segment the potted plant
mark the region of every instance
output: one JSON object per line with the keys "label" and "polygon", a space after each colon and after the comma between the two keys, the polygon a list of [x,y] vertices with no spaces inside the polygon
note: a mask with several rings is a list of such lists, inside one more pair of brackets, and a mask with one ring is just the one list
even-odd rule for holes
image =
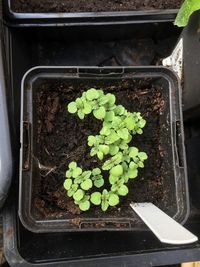
{"label": "potted plant", "polygon": [[179,81],[170,70],[160,67],[136,68],[85,68],[37,67],[27,72],[22,81],[21,154],[19,215],[24,226],[33,232],[64,231],[84,231],[140,229],[144,226],[130,207],[130,202],[141,202],[148,201],[153,202],[174,218],[180,222],[184,222],[188,213],[188,207],[186,174],[183,170],[185,165],[184,156],[181,109],[177,87]]}

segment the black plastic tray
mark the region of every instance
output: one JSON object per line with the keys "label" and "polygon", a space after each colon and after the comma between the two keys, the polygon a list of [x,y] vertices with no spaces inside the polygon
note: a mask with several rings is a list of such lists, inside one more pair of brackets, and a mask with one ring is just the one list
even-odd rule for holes
{"label": "black plastic tray", "polygon": [[[34,133],[36,130],[34,123],[35,119],[33,114],[35,108],[33,102],[34,92],[40,88],[44,82],[60,82],[66,84],[71,83],[90,84],[90,86],[102,87],[107,84],[118,83],[122,80],[144,80],[148,78],[150,84],[161,86],[164,100],[166,104],[166,111],[160,116],[159,123],[159,127],[162,128],[163,124],[168,121],[169,132],[163,132],[160,141],[161,146],[168,152],[162,162],[163,168],[171,168],[172,174],[167,173],[164,178],[166,189],[168,184],[170,188],[166,202],[166,207],[163,206],[164,211],[180,223],[184,223],[188,216],[189,209],[187,180],[183,139],[182,121],[180,99],[180,85],[178,80],[172,71],[161,67],[148,67],[144,68],[140,67],[107,68],[83,67],[74,68],[60,67],[36,67],[26,73],[22,81],[22,91],[21,132],[21,151],[19,205],[19,215],[22,222],[27,229],[36,232],[41,232],[80,231],[88,231],[119,230],[116,225],[122,224],[120,230],[139,230],[143,225],[134,212],[130,209],[129,216],[125,217],[121,215],[117,218],[104,214],[100,217],[88,212],[86,215],[77,215],[73,217],[62,216],[57,218],[47,219],[42,218],[34,207],[32,202],[33,188],[38,179],[37,164],[33,155],[37,156],[34,145],[35,144]],[[100,228],[95,228],[94,224],[100,222],[104,225]],[[80,219],[79,225],[73,224],[73,219]],[[168,144],[165,149],[166,142]],[[162,202],[160,206],[162,209]]]}
{"label": "black plastic tray", "polygon": [[148,22],[150,21],[155,22],[174,21],[178,11],[178,9],[155,10],[139,11],[132,11],[110,12],[94,12],[72,13],[20,13],[14,12],[11,8],[11,0],[3,0],[3,7],[4,19],[6,23],[10,26],[19,26],[48,25],[54,26],[59,24],[64,26],[83,25],[104,25],[125,24],[129,24],[141,22]]}

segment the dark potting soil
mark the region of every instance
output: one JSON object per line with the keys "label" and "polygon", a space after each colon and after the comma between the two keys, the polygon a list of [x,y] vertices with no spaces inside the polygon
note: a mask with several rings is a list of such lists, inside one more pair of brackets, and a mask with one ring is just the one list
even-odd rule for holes
{"label": "dark potting soil", "polygon": [[[33,177],[32,210],[37,218],[41,219],[64,218],[71,219],[73,224],[79,224],[82,218],[127,218],[132,217],[132,211],[129,205],[132,202],[152,202],[160,207],[170,215],[174,215],[176,209],[175,190],[173,168],[173,161],[171,151],[171,146],[169,120],[168,93],[158,86],[153,86],[150,80],[142,80],[138,81],[132,80],[115,80],[111,82],[97,81],[96,80],[80,82],[72,81],[63,82],[59,80],[43,80],[42,83],[34,87],[33,94],[33,112],[34,116],[33,125],[33,141],[35,145],[33,148]],[[100,207],[92,207],[89,211],[80,213],[79,209],[67,195],[63,187],[66,169],[71,161],[76,161],[83,170],[91,169],[103,165],[98,159],[89,155],[90,150],[87,144],[87,136],[98,134],[102,124],[91,115],[82,120],[75,115],[69,114],[66,107],[68,103],[76,99],[85,90],[92,87],[101,88],[105,91],[115,94],[118,104],[123,104],[130,112],[139,111],[147,121],[143,134],[134,136],[130,144],[135,146],[148,154],[148,159],[145,163],[145,168],[139,170],[139,175],[136,179],[129,181],[129,194],[125,197],[121,197],[120,204],[116,207],[111,208],[106,212],[102,212]],[[104,178],[107,179],[108,173],[104,171]]]}
{"label": "dark potting soil", "polygon": [[122,0],[28,0],[30,1],[24,0],[11,0],[11,7],[13,11],[18,12],[36,13],[43,12],[51,13],[58,12],[93,12],[116,11],[127,11],[137,10],[160,9],[176,9],[180,8],[182,0]]}

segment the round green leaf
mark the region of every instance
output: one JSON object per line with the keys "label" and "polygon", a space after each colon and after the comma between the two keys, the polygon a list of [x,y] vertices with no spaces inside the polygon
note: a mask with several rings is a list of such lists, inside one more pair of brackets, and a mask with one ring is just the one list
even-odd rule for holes
{"label": "round green leaf", "polygon": [[95,117],[96,118],[100,120],[102,120],[105,116],[106,112],[104,107],[102,107],[98,108],[98,109],[93,111],[93,113]]}
{"label": "round green leaf", "polygon": [[97,153],[97,158],[98,156],[99,160],[103,160],[104,156],[103,152],[99,151]]}
{"label": "round green leaf", "polygon": [[68,190],[71,188],[72,183],[72,179],[66,179],[64,183],[64,187],[67,191]]}
{"label": "round green leaf", "polygon": [[92,171],[93,176],[94,175],[97,175],[101,174],[101,170],[98,168],[94,168]]}
{"label": "round green leaf", "polygon": [[85,201],[80,203],[79,206],[80,210],[85,211],[89,210],[90,206],[90,202],[87,200]]}
{"label": "round green leaf", "polygon": [[143,130],[139,128],[139,129],[136,130],[137,133],[141,135],[143,132]]}
{"label": "round green leaf", "polygon": [[76,178],[80,175],[82,174],[82,169],[79,167],[78,167],[74,169],[73,172],[73,177]]}
{"label": "round green leaf", "polygon": [[107,121],[108,122],[113,120],[115,115],[114,111],[109,111],[108,113],[107,111],[104,119],[104,121]]}
{"label": "round green leaf", "polygon": [[70,163],[68,166],[70,169],[75,169],[77,167],[77,163],[73,161],[71,162]]}
{"label": "round green leaf", "polygon": [[82,189],[78,189],[73,195],[74,200],[79,201],[84,197],[84,191]]}
{"label": "round green leaf", "polygon": [[134,162],[132,162],[134,161],[130,162],[129,167],[132,171],[133,170],[137,169],[138,165]]}
{"label": "round green leaf", "polygon": [[143,161],[147,159],[148,157],[146,153],[144,152],[140,152],[139,151],[138,156],[140,159],[141,160]]}
{"label": "round green leaf", "polygon": [[68,105],[68,112],[73,114],[74,113],[78,112],[77,111],[77,107],[75,102],[70,102]]}
{"label": "round green leaf", "polygon": [[110,155],[114,156],[115,155],[119,152],[119,147],[114,145],[110,145],[109,150]]}
{"label": "round green leaf", "polygon": [[95,136],[92,136],[92,135],[88,137],[88,144],[89,146],[93,146],[96,142],[96,140]]}
{"label": "round green leaf", "polygon": [[110,175],[109,177],[109,181],[111,185],[112,185],[117,182],[118,178],[117,176]]}
{"label": "round green leaf", "polygon": [[78,110],[78,116],[81,120],[84,119],[84,113],[80,110]]}
{"label": "round green leaf", "polygon": [[99,150],[105,155],[107,155],[109,152],[109,146],[107,145],[99,145]]}
{"label": "round green leaf", "polygon": [[68,178],[71,178],[72,177],[72,173],[69,169],[67,172],[66,170],[66,175],[64,175]]}
{"label": "round green leaf", "polygon": [[97,90],[93,88],[90,89],[86,92],[86,96],[88,100],[93,100],[98,98],[99,96],[99,94]]}
{"label": "round green leaf", "polygon": [[129,151],[129,155],[131,158],[135,158],[138,154],[139,151],[138,148],[134,147],[130,147],[129,149],[130,153]]}
{"label": "round green leaf", "polygon": [[109,105],[111,106],[115,104],[116,99],[115,95],[109,93],[105,96],[109,99]]}
{"label": "round green leaf", "polygon": [[118,190],[118,194],[121,196],[126,196],[127,195],[129,191],[127,186],[126,185],[122,185]]}
{"label": "round green leaf", "polygon": [[99,192],[95,192],[91,194],[91,196],[90,201],[95,205],[100,205],[101,201],[101,193]]}
{"label": "round green leaf", "polygon": [[139,121],[139,125],[141,128],[145,128],[144,127],[146,124],[146,120],[142,119]]}
{"label": "round green leaf", "polygon": [[115,114],[118,115],[123,115],[125,111],[125,108],[121,105],[117,105],[115,109],[114,110]]}
{"label": "round green leaf", "polygon": [[132,131],[135,127],[135,122],[133,118],[131,117],[129,117],[125,119],[125,123],[127,128]]}
{"label": "round green leaf", "polygon": [[110,194],[109,199],[109,205],[112,206],[117,206],[115,205],[119,204],[119,199],[118,195],[114,194]]}
{"label": "round green leaf", "polygon": [[93,185],[91,179],[86,179],[85,181],[81,183],[81,188],[84,190],[90,190],[88,189],[92,188]]}
{"label": "round green leaf", "polygon": [[95,187],[99,188],[103,186],[104,184],[104,179],[102,178],[98,179],[97,178],[94,182]]}
{"label": "round green leaf", "polygon": [[111,175],[119,177],[119,176],[123,174],[123,169],[121,165],[118,165],[114,167],[110,170],[110,173]]}
{"label": "round green leaf", "polygon": [[91,104],[90,106],[88,103],[84,103],[84,107],[83,112],[85,114],[90,114],[92,110]]}
{"label": "round green leaf", "polygon": [[128,173],[129,178],[133,179],[137,177],[138,175],[138,170],[136,169],[130,169],[129,168]]}
{"label": "round green leaf", "polygon": [[141,160],[140,162],[139,160],[138,165],[140,168],[144,168],[144,164]]}

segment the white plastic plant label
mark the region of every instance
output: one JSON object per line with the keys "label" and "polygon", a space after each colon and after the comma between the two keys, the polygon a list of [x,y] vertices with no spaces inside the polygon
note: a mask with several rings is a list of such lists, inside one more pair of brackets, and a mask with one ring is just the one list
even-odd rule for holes
{"label": "white plastic plant label", "polygon": [[181,38],[170,56],[164,59],[163,60],[162,62],[163,66],[172,68],[172,70],[176,72],[180,79],[182,79],[183,69],[183,38]]}

